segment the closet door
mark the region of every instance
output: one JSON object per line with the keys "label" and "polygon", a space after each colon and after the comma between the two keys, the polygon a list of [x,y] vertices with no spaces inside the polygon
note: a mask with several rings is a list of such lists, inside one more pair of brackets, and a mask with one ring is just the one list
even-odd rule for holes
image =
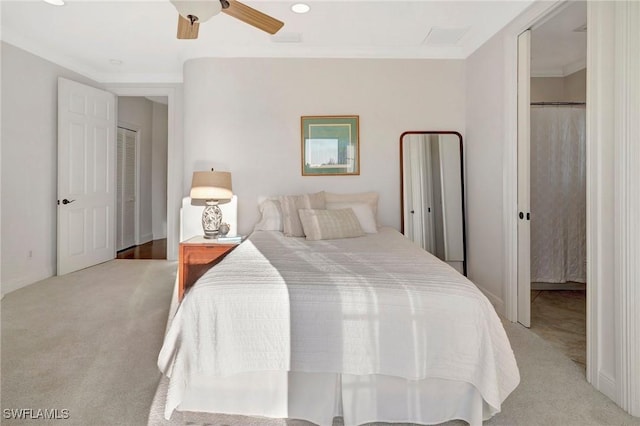
{"label": "closet door", "polygon": [[530,56],[530,47],[531,31],[527,30],[518,37],[518,168],[518,194],[517,198],[518,208],[518,293],[517,320],[526,327],[530,327],[531,295],[530,250]]}
{"label": "closet door", "polygon": [[136,132],[122,128],[118,128],[117,149],[117,217],[117,250],[122,250],[136,245],[135,238],[136,184],[136,142],[137,136]]}

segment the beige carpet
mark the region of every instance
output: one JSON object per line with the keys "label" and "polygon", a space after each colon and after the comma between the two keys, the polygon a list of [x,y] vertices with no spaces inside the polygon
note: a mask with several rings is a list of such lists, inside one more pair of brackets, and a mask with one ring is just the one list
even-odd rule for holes
{"label": "beige carpet", "polygon": [[150,405],[160,377],[156,364],[157,355],[161,346],[177,267],[177,262],[153,260],[116,260],[60,277],[53,277],[8,294],[2,299],[1,398],[2,409],[69,409],[69,419],[56,421],[34,420],[9,420],[2,416],[1,425],[35,424],[84,425],[146,425]]}
{"label": "beige carpet", "polygon": [[[164,385],[158,386],[160,375],[156,366],[157,354],[161,345],[175,279],[176,262],[116,260],[62,277],[45,280],[9,294],[2,300],[1,393],[1,408],[69,409],[69,420],[47,421],[43,420],[23,421],[1,419],[1,424],[114,425],[196,425],[302,425],[306,422],[259,419],[231,416],[176,413],[169,423],[162,418]],[[523,381],[503,405],[503,412],[491,419],[486,425],[640,425],[640,419],[629,416],[585,381],[581,368],[547,342],[517,324],[506,323],[505,327],[514,348]]]}

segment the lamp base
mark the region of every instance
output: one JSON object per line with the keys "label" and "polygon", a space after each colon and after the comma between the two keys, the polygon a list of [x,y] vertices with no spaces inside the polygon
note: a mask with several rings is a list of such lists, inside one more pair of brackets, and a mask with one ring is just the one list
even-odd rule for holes
{"label": "lamp base", "polygon": [[222,221],[222,212],[216,202],[212,201],[207,201],[205,209],[203,210],[202,219],[202,223],[204,234],[204,239],[216,239],[219,233],[219,228]]}

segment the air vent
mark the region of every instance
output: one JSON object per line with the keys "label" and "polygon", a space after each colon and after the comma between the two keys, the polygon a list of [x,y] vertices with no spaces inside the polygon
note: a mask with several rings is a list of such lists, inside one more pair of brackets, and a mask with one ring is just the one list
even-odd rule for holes
{"label": "air vent", "polygon": [[468,31],[469,27],[463,28],[447,28],[433,27],[425,38],[422,44],[429,45],[455,45],[464,35]]}

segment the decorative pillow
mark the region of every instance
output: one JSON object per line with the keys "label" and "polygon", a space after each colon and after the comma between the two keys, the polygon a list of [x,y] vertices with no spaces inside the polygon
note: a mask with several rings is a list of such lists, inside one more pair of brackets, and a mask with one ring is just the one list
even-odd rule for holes
{"label": "decorative pillow", "polygon": [[277,199],[262,199],[259,203],[259,208],[261,215],[260,221],[255,225],[254,230],[277,231],[283,232],[282,213],[281,202]]}
{"label": "decorative pillow", "polygon": [[307,240],[321,240],[347,238],[364,236],[365,235],[355,214],[352,208],[347,209],[329,210],[299,209],[299,215]]}
{"label": "decorative pillow", "polygon": [[319,192],[314,194],[310,194],[286,196],[279,197],[283,216],[283,231],[286,236],[299,237],[304,237],[305,235],[300,219],[298,211],[300,209],[325,209],[325,201],[324,192]]}
{"label": "decorative pillow", "polygon": [[362,229],[365,233],[377,233],[378,231],[374,214],[369,204],[363,203],[335,202],[336,203],[327,202],[325,207],[329,210],[335,210],[352,208],[359,222]]}
{"label": "decorative pillow", "polygon": [[378,224],[378,199],[379,197],[377,192],[354,193],[346,194],[325,192],[325,199],[327,203],[335,203],[344,202],[353,203],[351,202],[360,203],[365,203],[370,206],[377,224]]}

